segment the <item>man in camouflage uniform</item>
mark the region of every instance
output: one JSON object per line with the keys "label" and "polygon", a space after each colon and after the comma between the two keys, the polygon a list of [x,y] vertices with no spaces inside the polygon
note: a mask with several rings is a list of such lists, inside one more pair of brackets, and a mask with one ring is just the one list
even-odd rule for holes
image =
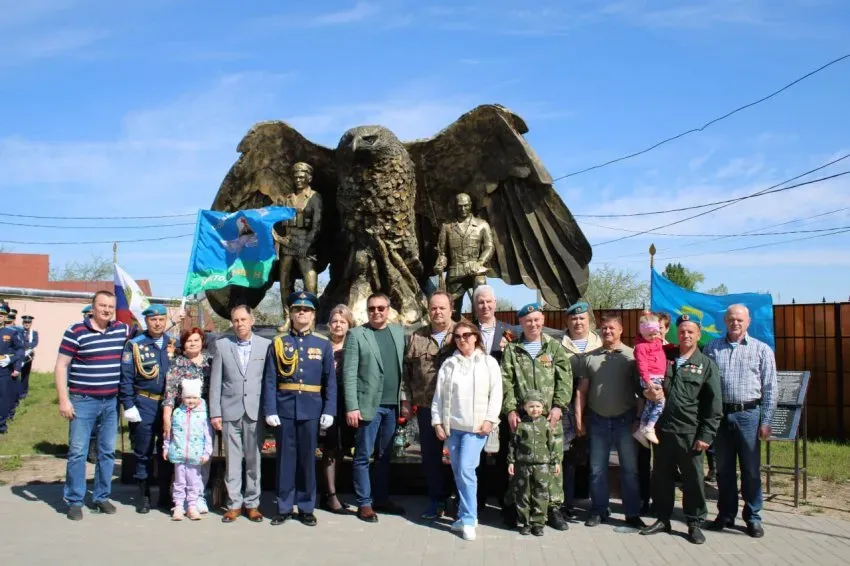
{"label": "man in camouflage uniform", "polygon": [[[524,411],[519,402],[532,390],[540,392],[543,397],[543,413],[561,443],[563,434],[562,417],[571,400],[573,388],[573,375],[566,352],[559,342],[543,333],[544,314],[539,304],[534,303],[523,306],[517,313],[523,331],[517,341],[508,343],[505,348],[501,364],[503,380],[503,403],[502,412],[506,417],[512,431],[516,430]],[[569,526],[559,509],[564,500],[563,484],[559,478],[549,484],[548,525],[557,530],[567,530]],[[516,523],[514,502],[509,491],[506,495],[502,514],[506,524],[513,527]]]}
{"label": "man in camouflage uniform", "polygon": [[[292,291],[291,287],[295,278],[292,274],[296,265],[303,279],[304,291],[314,294],[318,293],[317,285],[316,258],[313,248],[321,229],[322,206],[321,195],[310,188],[313,170],[308,163],[299,162],[291,166],[294,188],[293,192],[279,199],[276,205],[294,208],[296,212],[295,218],[278,224],[273,232],[274,239],[278,243],[279,275],[281,298],[284,305]],[[284,312],[284,317],[288,316],[288,312]]]}
{"label": "man in camouflage uniform", "polygon": [[528,390],[523,407],[525,413],[512,436],[508,454],[508,473],[512,478],[511,487],[516,505],[521,535],[530,534],[542,537],[549,504],[549,486],[559,477],[563,451],[562,438],[543,415],[544,398],[540,392],[533,390]]}
{"label": "man in camouflage uniform", "polygon": [[457,220],[443,225],[440,232],[437,249],[438,255],[435,267],[435,273],[441,276],[448,267],[445,283],[445,288],[454,300],[453,310],[457,317],[461,314],[464,293],[468,289],[474,289],[480,285],[486,284],[486,264],[494,254],[494,248],[490,226],[485,220],[473,216],[471,198],[466,193],[461,193],[456,196],[456,210]]}

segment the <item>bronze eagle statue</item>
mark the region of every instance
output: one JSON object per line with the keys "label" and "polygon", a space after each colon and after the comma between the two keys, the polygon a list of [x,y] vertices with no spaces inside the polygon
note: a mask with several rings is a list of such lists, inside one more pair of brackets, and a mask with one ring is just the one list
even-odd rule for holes
{"label": "bronze eagle statue", "polygon": [[[580,297],[587,286],[591,247],[567,207],[554,190],[552,178],[523,136],[529,129],[521,118],[501,105],[486,104],[469,111],[432,138],[402,143],[389,129],[381,126],[358,126],[343,133],[336,150],[313,143],[283,121],[262,122],[253,126],[237,147],[241,155],[225,177],[213,203],[212,210],[231,211],[274,205],[280,196],[293,192],[290,167],[299,161],[313,166],[312,189],[321,194],[324,209],[320,236],[315,246],[319,272],[330,266],[330,280],[321,297],[319,320],[336,304],[347,303],[362,321],[367,295],[378,291],[388,294],[402,324],[422,321],[427,311],[424,295],[436,261],[436,244],[441,225],[451,219],[454,196],[465,192],[472,198],[474,214],[490,222],[495,252],[488,266],[488,276],[540,290],[546,303],[562,309]],[[242,302],[256,307],[274,281],[270,280],[263,289],[227,288],[207,293],[214,310],[227,318],[231,306]]]}

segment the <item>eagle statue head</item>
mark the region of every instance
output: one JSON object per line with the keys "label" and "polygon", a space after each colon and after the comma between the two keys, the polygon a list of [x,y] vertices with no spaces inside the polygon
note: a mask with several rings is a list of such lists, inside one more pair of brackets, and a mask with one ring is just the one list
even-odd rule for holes
{"label": "eagle statue head", "polygon": [[337,148],[337,157],[343,161],[354,162],[374,162],[397,154],[406,152],[404,146],[392,131],[383,126],[365,125],[350,129],[343,134]]}

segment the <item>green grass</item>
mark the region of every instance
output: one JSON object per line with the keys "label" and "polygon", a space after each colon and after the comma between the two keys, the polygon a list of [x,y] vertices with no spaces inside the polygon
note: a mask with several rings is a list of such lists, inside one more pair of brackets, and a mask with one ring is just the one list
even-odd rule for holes
{"label": "green grass", "polygon": [[12,457],[0,459],[0,471],[4,472],[13,471],[22,468],[22,460],[20,456],[12,456]]}
{"label": "green grass", "polygon": [[7,435],[0,436],[0,455],[13,456],[28,456],[50,454],[63,454],[67,452],[68,444],[68,423],[59,414],[53,375],[46,373],[32,373],[30,377],[30,385],[28,397],[18,407],[14,421],[9,423]]}
{"label": "green grass", "polygon": [[[824,441],[809,441],[808,446],[808,472],[810,477],[815,477],[828,482],[845,482],[850,481],[850,444],[842,444]],[[794,442],[771,442],[771,465],[794,466]],[[762,464],[767,464],[765,443],[762,443]],[[800,466],[803,467],[802,456],[802,442],[800,448]]]}

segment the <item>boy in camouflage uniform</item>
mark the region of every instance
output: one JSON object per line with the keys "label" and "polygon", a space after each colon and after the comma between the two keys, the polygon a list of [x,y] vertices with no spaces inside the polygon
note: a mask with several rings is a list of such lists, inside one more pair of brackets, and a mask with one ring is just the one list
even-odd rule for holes
{"label": "boy in camouflage uniform", "polygon": [[535,390],[528,390],[523,407],[525,414],[511,438],[508,454],[508,472],[511,477],[511,488],[516,504],[520,534],[542,536],[547,517],[550,485],[560,473],[563,450],[562,438],[549,424],[548,420],[543,416],[544,402],[542,394]]}

